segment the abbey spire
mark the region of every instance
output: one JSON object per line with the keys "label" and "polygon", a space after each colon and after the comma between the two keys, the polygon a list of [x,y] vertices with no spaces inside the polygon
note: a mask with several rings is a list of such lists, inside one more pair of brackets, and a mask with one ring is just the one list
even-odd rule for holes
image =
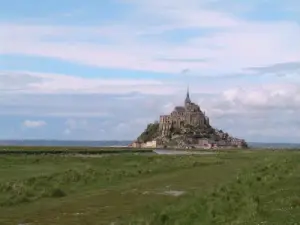
{"label": "abbey spire", "polygon": [[187,92],[185,102],[185,104],[190,104],[191,102],[189,94],[189,85],[187,88]]}

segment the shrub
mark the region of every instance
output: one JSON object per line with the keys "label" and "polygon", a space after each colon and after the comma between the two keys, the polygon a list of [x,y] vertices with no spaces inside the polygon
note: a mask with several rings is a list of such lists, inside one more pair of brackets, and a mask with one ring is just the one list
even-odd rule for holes
{"label": "shrub", "polygon": [[158,123],[153,123],[155,124],[150,123],[145,130],[138,138],[139,141],[145,142],[150,141],[158,135],[159,125]]}
{"label": "shrub", "polygon": [[55,188],[51,190],[50,197],[57,198],[65,197],[66,195],[66,193],[62,190],[59,188]]}

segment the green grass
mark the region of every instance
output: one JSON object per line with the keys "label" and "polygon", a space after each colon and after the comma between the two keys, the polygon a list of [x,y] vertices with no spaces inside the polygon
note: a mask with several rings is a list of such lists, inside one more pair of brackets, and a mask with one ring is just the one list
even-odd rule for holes
{"label": "green grass", "polygon": [[[262,151],[256,152],[245,151],[241,152],[227,152],[214,155],[176,156],[138,155],[131,154],[99,157],[100,158],[30,155],[0,156],[0,225],[26,223],[33,225],[38,224],[76,225],[93,224],[151,224],[155,225],[192,224],[229,224],[273,224],[299,224],[300,218],[300,154],[296,151]],[[167,193],[182,193],[179,197]]]}

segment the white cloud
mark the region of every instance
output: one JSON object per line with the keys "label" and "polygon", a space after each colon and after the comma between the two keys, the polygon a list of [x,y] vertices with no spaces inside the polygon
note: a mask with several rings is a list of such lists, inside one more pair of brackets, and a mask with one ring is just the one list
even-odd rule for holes
{"label": "white cloud", "polygon": [[[133,98],[140,98],[143,96],[134,95],[128,96],[128,94],[137,93],[155,95],[175,95],[179,93],[185,93],[187,84],[184,75],[178,75],[176,79],[145,79],[142,77],[133,79],[133,78],[90,78],[78,77],[71,75],[48,73],[41,73],[26,71],[13,71],[1,72],[0,70],[0,91],[5,98],[4,100],[10,98],[14,99],[12,96],[20,94],[42,94],[46,95],[57,94],[105,94],[118,95],[118,99],[122,99],[125,100]],[[201,82],[202,81],[195,78],[189,78],[192,82],[190,85],[195,93],[214,93],[216,89],[219,91],[227,88],[228,86],[224,85],[224,81],[221,85],[208,86]],[[46,102],[42,102],[36,99],[41,104],[49,104]],[[10,103],[14,104],[15,100]],[[202,88],[198,88],[200,84]],[[53,114],[57,114],[54,111]],[[101,77],[101,72],[99,76]]]}
{"label": "white cloud", "polygon": [[[38,74],[37,73],[16,73],[13,77],[18,75],[22,82],[17,83],[18,91],[4,92],[0,98],[1,112],[2,115],[33,115],[59,117],[78,118],[82,117],[89,118],[95,117],[110,120],[114,120],[119,112],[129,113],[138,118],[146,118],[140,114],[144,111],[147,115],[146,117],[155,119],[158,115],[170,112],[176,104],[181,104],[185,96],[185,85],[179,80],[176,82],[149,80],[126,80],[110,79],[106,80],[98,79],[78,78],[70,76],[55,74]],[[247,83],[247,80],[240,83],[235,80],[235,82],[225,82],[224,78],[219,78],[213,83],[204,83],[201,79],[193,81],[191,90],[195,100],[200,103],[202,108],[209,114],[219,118],[228,115],[247,115],[245,114],[274,110],[298,110],[300,105],[300,84],[298,79],[293,80],[284,78],[280,79],[270,79],[260,83],[260,85]],[[11,87],[10,82],[14,81],[8,76],[0,76],[0,85],[2,80],[6,84],[2,86]],[[70,127],[73,121],[68,121]],[[290,68],[286,68],[290,74]],[[109,85],[109,89],[104,87]],[[133,91],[139,91],[139,93]]]}
{"label": "white cloud", "polygon": [[247,87],[243,89],[229,89],[223,93],[224,100],[230,105],[242,107],[253,110],[260,109],[274,109],[272,108],[279,109],[287,110],[294,109],[300,109],[300,84],[280,84],[274,85],[270,84],[264,86],[252,88]]}
{"label": "white cloud", "polygon": [[[294,21],[255,22],[237,17],[233,13],[212,7],[210,1],[196,1],[192,0],[186,1],[129,1],[137,10],[114,26],[87,26],[83,27],[79,26],[68,27],[64,26],[21,25],[15,24],[0,24],[1,30],[7,31],[0,34],[0,43],[5,43],[0,50],[0,54],[19,54],[45,56],[80,63],[102,67],[118,68],[177,73],[185,68],[190,68],[195,74],[212,74],[237,72],[246,67],[261,66],[283,62],[300,61],[300,26]],[[186,33],[186,38],[179,41],[172,42],[182,33]],[[157,60],[162,58],[171,59],[179,59],[171,61]],[[198,35],[188,36],[190,31],[198,33]],[[90,38],[94,40],[101,39],[97,42],[89,42]],[[210,59],[205,61],[196,61],[200,59]],[[172,36],[168,31],[173,31]],[[59,39],[54,41],[50,38]]]}
{"label": "white cloud", "polygon": [[[63,132],[70,139],[134,139],[143,131],[148,123],[159,119],[159,115],[169,113],[172,111],[175,105],[182,105],[185,97],[184,91],[173,96],[169,95],[148,95],[136,94],[131,96],[138,96],[124,100],[122,96],[127,97],[122,94],[116,96],[112,95],[94,94],[87,95],[81,94],[71,97],[77,101],[70,101],[71,96],[65,94],[47,95],[14,95],[14,101],[19,104],[15,107],[7,109],[7,105],[0,103],[1,108],[7,111],[8,115],[12,115],[9,113],[16,110],[21,114],[18,116],[28,116],[28,108],[33,108],[31,116],[40,116],[42,122],[49,117],[49,111],[55,112],[61,116],[50,121],[61,121],[55,123],[60,123],[58,134]],[[236,88],[234,84],[225,91],[219,91],[215,90],[214,94],[202,94],[191,92],[191,97],[193,101],[200,104],[201,109],[205,111],[210,118],[211,124],[217,128],[225,130],[233,135],[251,140],[274,141],[282,141],[286,140],[297,141],[296,133],[300,123],[299,117],[300,109],[300,83],[293,83],[264,84],[257,86],[246,86],[242,88]],[[94,117],[93,113],[95,114],[102,111],[108,112],[107,116],[102,116]],[[36,99],[40,99],[45,104],[40,104]],[[79,117],[72,116],[75,111]],[[45,111],[40,110],[46,107]]]}
{"label": "white cloud", "polygon": [[[4,31],[0,33],[0,54],[42,56],[65,60],[71,62],[108,68],[118,68],[161,72],[178,73],[187,67],[193,75],[222,77],[226,75],[249,76],[246,80],[213,78],[220,83],[193,79],[191,83],[192,97],[210,117],[213,125],[246,138],[264,137],[265,140],[289,136],[290,132],[296,132],[299,126],[300,96],[299,70],[300,54],[300,27],[296,20],[258,21],[254,22],[241,17],[240,9],[252,12],[260,5],[260,1],[238,4],[234,1],[181,0],[151,1],[124,0],[132,5],[136,11],[109,26],[68,26],[33,24],[0,24],[0,29]],[[82,78],[64,74],[49,74],[48,73],[18,72],[0,72],[0,103],[2,115],[37,116],[70,118],[60,129],[59,133],[63,132],[71,137],[91,137],[105,139],[116,139],[133,138],[143,130],[148,122],[158,119],[160,114],[169,113],[175,105],[181,104],[185,96],[185,86],[181,80],[143,79],[120,79]],[[267,67],[267,71],[261,68],[252,71],[246,68]],[[32,127],[38,124],[33,121],[27,120]],[[275,77],[279,70],[282,76]],[[293,2],[287,1],[285,8]],[[296,140],[296,135],[290,135]],[[270,10],[265,6],[264,11]]]}
{"label": "white cloud", "polygon": [[26,120],[23,122],[23,126],[24,126],[28,128],[37,128],[42,127],[47,125],[47,123],[45,121],[41,120]]}
{"label": "white cloud", "polygon": [[29,72],[23,71],[25,72],[0,72],[0,91],[14,93],[38,93],[42,94],[77,93],[77,94],[84,93],[95,93],[118,94],[123,94],[135,92],[138,92],[146,94],[171,94],[180,89],[180,87],[172,86],[173,87],[165,86],[165,83],[159,80],[147,79],[127,79],[89,78],[91,79],[86,78],[76,77],[70,75],[39,73]]}
{"label": "white cloud", "polygon": [[[156,0],[152,1],[131,1],[129,2],[134,3],[137,8],[135,16],[140,19],[136,21],[145,21],[149,23],[148,25],[156,24],[161,24],[150,30],[150,32],[160,32],[177,29],[184,28],[220,28],[236,26],[238,24],[238,20],[233,16],[220,11],[214,10],[209,8],[209,1],[179,0],[172,1],[168,0],[164,1],[159,1]],[[150,16],[155,20],[148,21],[150,20],[144,20]]]}
{"label": "white cloud", "polygon": [[[271,141],[280,142],[288,141],[297,142],[298,138],[300,120],[297,115],[300,113],[300,84],[284,84],[282,85],[265,85],[254,87],[249,86],[242,89],[232,89],[209,96],[204,96],[200,94],[191,93],[192,100],[200,104],[201,109],[204,110],[209,117],[212,125],[218,129],[222,129],[237,137],[245,138],[249,141]],[[136,136],[145,129],[147,123],[158,119],[160,114],[170,113],[175,105],[174,102],[183,104],[184,96],[180,96],[175,99],[164,98],[164,100],[156,105],[156,111],[152,113],[152,120],[146,120],[140,124],[133,124],[131,120],[125,118],[118,125],[118,133],[123,132],[125,136],[129,130]],[[141,114],[137,115],[143,118],[144,107],[140,105]]]}

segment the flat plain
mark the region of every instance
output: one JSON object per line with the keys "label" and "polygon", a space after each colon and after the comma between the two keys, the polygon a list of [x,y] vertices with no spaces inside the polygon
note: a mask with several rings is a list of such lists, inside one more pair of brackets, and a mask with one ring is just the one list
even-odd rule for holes
{"label": "flat plain", "polygon": [[300,151],[274,151],[258,150],[256,151],[233,151],[219,152],[213,155],[154,155],[133,153],[114,155],[99,155],[99,157],[75,157],[71,155],[35,155],[31,154],[5,155],[0,155],[0,224],[56,225],[147,224],[159,225],[164,224],[201,225],[216,224],[229,225],[236,224],[295,225],[300,223]]}

